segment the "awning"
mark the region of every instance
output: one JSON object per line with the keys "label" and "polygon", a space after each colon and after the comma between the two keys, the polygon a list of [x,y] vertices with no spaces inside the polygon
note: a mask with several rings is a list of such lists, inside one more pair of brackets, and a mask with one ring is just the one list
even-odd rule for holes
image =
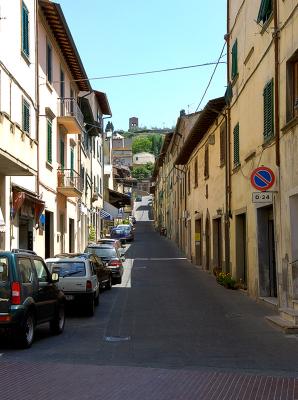
{"label": "awning", "polygon": [[111,218],[117,218],[118,214],[118,208],[114,207],[113,205],[106,201],[104,201],[104,204],[103,209],[113,217]]}
{"label": "awning", "polygon": [[105,220],[113,220],[112,214],[111,216],[108,212],[104,211],[106,210],[101,209],[100,212],[100,217]]}
{"label": "awning", "polygon": [[36,224],[39,223],[39,220],[42,213],[45,207],[45,202],[36,197],[34,194],[30,194],[22,190],[17,187],[13,187],[13,218],[15,217],[19,210],[21,210],[22,206],[27,204],[33,208],[34,208],[34,214],[33,216]]}
{"label": "awning", "polygon": [[131,203],[131,198],[125,194],[123,193],[118,192],[111,189],[107,189],[109,190],[109,203],[110,203],[118,209],[126,205],[130,205]]}
{"label": "awning", "polygon": [[1,208],[0,209],[0,234],[2,231],[2,233],[6,231],[6,226],[3,215]]}

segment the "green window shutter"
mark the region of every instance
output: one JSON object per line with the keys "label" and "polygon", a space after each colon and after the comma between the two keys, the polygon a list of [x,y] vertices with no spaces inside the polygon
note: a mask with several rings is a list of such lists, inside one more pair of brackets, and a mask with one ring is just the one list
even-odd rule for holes
{"label": "green window shutter", "polygon": [[234,128],[233,132],[234,150],[234,167],[238,166],[240,163],[240,151],[239,134],[239,123],[237,123],[237,124]]}
{"label": "green window shutter", "polygon": [[65,166],[65,160],[64,155],[65,147],[64,142],[62,139],[60,142],[60,162],[62,170],[64,170]]}
{"label": "green window shutter", "polygon": [[29,13],[27,8],[25,4],[23,2],[22,5],[22,50],[24,54],[28,57],[29,57]]}
{"label": "green window shutter", "polygon": [[30,105],[24,98],[23,101],[23,115],[22,128],[24,132],[30,133]]}
{"label": "green window shutter", "polygon": [[235,78],[238,73],[238,45],[237,38],[232,48],[232,79]]}
{"label": "green window shutter", "polygon": [[49,83],[52,83],[52,48],[50,44],[48,42],[47,44],[47,75],[47,79]]}
{"label": "green window shutter", "polygon": [[70,167],[71,171],[70,172],[72,178],[74,174],[74,149],[72,146],[70,149]]}
{"label": "green window shutter", "polygon": [[47,159],[48,163],[52,164],[52,122],[49,120],[47,120]]}
{"label": "green window shutter", "polygon": [[261,0],[261,2],[259,12],[257,18],[257,23],[258,23],[262,22],[263,24],[268,20],[272,13],[273,9],[273,1],[271,0]]}
{"label": "green window shutter", "polygon": [[273,92],[274,88],[273,79],[265,85],[263,93],[264,107],[264,133],[263,133],[265,141],[270,139],[274,134],[274,94]]}

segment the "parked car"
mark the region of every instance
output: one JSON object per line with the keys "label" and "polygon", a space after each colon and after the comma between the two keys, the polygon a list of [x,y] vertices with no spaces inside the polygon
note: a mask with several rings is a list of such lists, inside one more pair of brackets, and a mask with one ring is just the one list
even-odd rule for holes
{"label": "parked car", "polygon": [[33,251],[16,249],[17,250],[0,252],[0,330],[7,329],[12,332],[17,345],[23,348],[27,348],[31,346],[34,340],[35,327],[41,323],[50,322],[50,330],[54,334],[59,334],[63,332],[65,321],[65,297],[62,291],[58,288],[57,283],[60,277],[56,274],[51,274],[42,258],[36,255]]}
{"label": "parked car", "polygon": [[104,244],[111,245],[111,246],[116,248],[120,251],[121,247],[122,249],[122,245],[120,241],[120,240],[109,238],[102,238],[97,241],[97,244]]}
{"label": "parked car", "polygon": [[70,303],[80,304],[84,304],[88,315],[93,316],[95,307],[99,304],[100,288],[111,288],[112,280],[112,276],[108,268],[105,267],[100,259],[94,255],[81,253],[69,254],[59,254],[53,258],[46,259],[46,262],[50,270],[58,273],[60,278],[59,285],[60,289],[65,293],[66,301]]}
{"label": "parked car", "polygon": [[107,266],[110,270],[112,274],[112,284],[120,284],[122,281],[123,270],[123,266],[122,261],[124,261],[126,257],[120,255],[119,251],[115,248],[107,245],[101,244],[91,244],[86,247],[85,252],[93,254],[101,258],[102,260]]}
{"label": "parked car", "polygon": [[[110,232],[110,237],[116,239],[118,239],[121,243],[125,243],[127,241],[131,241],[131,231],[126,228],[118,227],[119,226],[112,228]],[[128,227],[130,226],[128,225],[127,225]]]}
{"label": "parked car", "polygon": [[123,239],[126,243],[126,241],[130,242],[134,240],[134,229],[132,225],[128,224],[121,224],[117,225],[116,229],[119,229],[124,230],[124,234]]}

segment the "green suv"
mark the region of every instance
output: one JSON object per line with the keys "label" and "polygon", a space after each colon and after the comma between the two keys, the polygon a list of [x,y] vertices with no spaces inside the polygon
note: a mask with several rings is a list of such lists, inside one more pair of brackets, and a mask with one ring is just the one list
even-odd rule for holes
{"label": "green suv", "polygon": [[53,334],[59,334],[63,332],[65,321],[65,312],[64,308],[65,298],[63,292],[59,290],[56,284],[59,279],[58,273],[51,275],[43,259],[35,254],[33,251],[16,249],[11,251],[4,251],[0,252],[0,330],[11,330],[16,343],[19,347],[26,348],[30,347],[34,339],[35,326],[42,323],[49,322],[51,330]]}

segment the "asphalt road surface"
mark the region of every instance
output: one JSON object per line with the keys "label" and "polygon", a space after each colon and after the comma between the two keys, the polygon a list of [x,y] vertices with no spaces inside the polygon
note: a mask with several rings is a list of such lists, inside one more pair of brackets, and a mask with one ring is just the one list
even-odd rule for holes
{"label": "asphalt road surface", "polygon": [[152,214],[148,205],[149,197],[143,197],[142,201],[135,204],[134,213],[138,221],[136,225],[135,240],[126,250],[125,271],[122,284],[114,286],[111,291],[103,292],[94,317],[86,317],[80,310],[69,310],[65,332],[59,336],[50,336],[47,325],[37,328],[36,339],[31,349],[19,351],[13,348],[7,338],[0,336],[0,400],[53,399],[118,399],[141,400],[244,399],[298,399],[298,335],[286,335],[276,330],[264,319],[265,315],[275,314],[273,310],[264,304],[255,302],[239,291],[228,290],[218,285],[212,276],[189,263],[172,242],[156,233],[151,222]]}

